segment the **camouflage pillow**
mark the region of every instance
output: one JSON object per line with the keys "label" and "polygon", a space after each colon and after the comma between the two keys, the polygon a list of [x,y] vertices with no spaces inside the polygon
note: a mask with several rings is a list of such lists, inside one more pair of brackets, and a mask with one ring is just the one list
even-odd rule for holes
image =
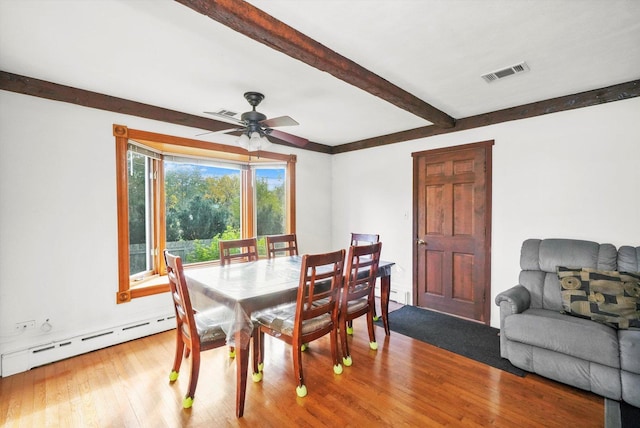
{"label": "camouflage pillow", "polygon": [[640,327],[640,273],[634,273],[611,271],[602,271],[586,268],[570,268],[558,266],[557,271],[561,286],[562,304],[564,312],[576,316],[608,324],[615,328],[624,329],[631,327]]}

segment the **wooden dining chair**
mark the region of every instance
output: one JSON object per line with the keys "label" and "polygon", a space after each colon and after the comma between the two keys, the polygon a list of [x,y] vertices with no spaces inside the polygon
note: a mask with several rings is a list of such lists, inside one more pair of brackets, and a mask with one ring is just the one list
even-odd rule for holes
{"label": "wooden dining chair", "polygon": [[266,242],[267,252],[268,258],[272,258],[279,254],[284,253],[289,256],[298,255],[298,250],[297,239],[296,234],[285,234],[281,235],[276,235],[266,236]]}
{"label": "wooden dining chair", "polygon": [[191,355],[191,369],[188,389],[183,402],[183,407],[188,409],[192,406],[199,375],[200,363],[200,353],[207,350],[225,346],[226,336],[220,325],[224,318],[222,312],[216,309],[202,313],[195,313],[192,306],[185,279],[181,258],[171,254],[165,249],[164,256],[167,267],[167,272],[177,321],[176,348],[174,361],[170,376],[170,382],[177,380],[183,357],[187,358]]}
{"label": "wooden dining chair", "polygon": [[[379,234],[357,233],[351,232],[351,246],[357,246],[370,244],[374,244],[379,242]],[[353,328],[352,323],[350,320],[347,327],[347,333],[351,335],[353,334]],[[374,309],[374,319],[376,322],[379,318],[375,313],[375,307]]]}
{"label": "wooden dining chair", "polygon": [[339,317],[339,326],[342,348],[343,362],[345,366],[351,366],[352,361],[347,338],[347,325],[358,317],[366,315],[369,338],[369,345],[372,350],[377,350],[378,346],[376,341],[373,321],[375,314],[375,285],[380,257],[382,243],[378,242],[370,245],[356,246],[351,246],[348,253],[345,270],[344,285],[341,295]]}
{"label": "wooden dining chair", "polygon": [[258,252],[257,239],[254,237],[252,238],[219,241],[220,262],[222,266],[234,262],[246,262],[258,260]]}
{"label": "wooden dining chair", "polygon": [[379,242],[379,235],[377,234],[355,233],[351,233],[351,241],[350,245],[353,246],[372,244]]}
{"label": "wooden dining chair", "polygon": [[[258,251],[257,238],[253,237],[253,238],[230,240],[223,240],[219,241],[220,262],[222,266],[232,263],[243,263],[259,260]],[[231,346],[229,348],[229,354],[230,358],[235,358],[235,347]]]}
{"label": "wooden dining chair", "polygon": [[264,352],[264,333],[282,340],[292,346],[293,367],[297,382],[296,392],[299,397],[307,396],[307,388],[304,381],[302,362],[302,351],[304,345],[329,334],[334,374],[341,374],[343,370],[339,355],[337,330],[339,297],[342,287],[345,250],[341,250],[324,254],[303,255],[296,304],[284,305],[257,313],[254,317],[257,332],[254,336],[253,360],[254,370],[253,377],[254,381],[261,381]]}

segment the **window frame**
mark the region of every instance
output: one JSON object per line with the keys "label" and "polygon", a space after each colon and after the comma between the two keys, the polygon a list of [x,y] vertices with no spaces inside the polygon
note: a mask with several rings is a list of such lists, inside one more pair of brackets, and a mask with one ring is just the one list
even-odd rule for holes
{"label": "window frame", "polygon": [[[132,299],[170,291],[166,273],[166,267],[162,258],[162,249],[166,247],[165,233],[166,227],[165,195],[163,190],[164,176],[164,168],[157,168],[153,188],[154,212],[156,216],[154,223],[154,233],[157,245],[154,255],[159,271],[141,280],[132,281],[130,274],[129,259],[129,224],[127,154],[130,139],[161,154],[204,158],[248,165],[272,164],[274,162],[286,162],[285,200],[286,214],[285,233],[295,233],[296,216],[295,203],[295,174],[296,156],[263,151],[249,152],[243,148],[133,129],[123,125],[113,124],[113,134],[115,138],[118,245],[118,289],[115,300],[118,304],[128,302]],[[255,236],[255,188],[250,176],[252,168],[242,169],[241,190],[241,229],[243,238]],[[204,263],[217,264],[218,260]]]}

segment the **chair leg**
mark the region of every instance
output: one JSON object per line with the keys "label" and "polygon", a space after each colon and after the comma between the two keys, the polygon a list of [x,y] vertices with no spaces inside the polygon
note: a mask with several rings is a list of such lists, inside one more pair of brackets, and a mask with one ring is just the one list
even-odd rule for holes
{"label": "chair leg", "polygon": [[352,361],[349,350],[348,343],[347,335],[347,331],[346,327],[350,321],[343,321],[339,323],[340,327],[340,340],[342,348],[342,361],[344,365],[348,367],[352,365]]}
{"label": "chair leg", "polygon": [[253,352],[253,367],[252,380],[255,382],[259,382],[262,380],[263,362],[263,357],[264,353],[262,344],[264,340],[264,334],[259,327],[255,327],[252,336],[253,342],[252,348]]}
{"label": "chair leg", "polygon": [[200,364],[200,351],[196,352],[193,352],[191,364],[191,370],[188,390],[183,401],[183,408],[189,408],[192,406],[195,394],[195,392],[198,380]]}
{"label": "chair leg", "polygon": [[334,327],[330,333],[330,338],[331,348],[333,363],[333,370],[335,374],[342,374],[343,370],[343,367],[340,361],[340,357],[338,349],[338,340],[337,325],[334,325]]}
{"label": "chair leg", "polygon": [[264,331],[260,330],[259,333],[258,341],[259,345],[259,363],[258,368],[261,372],[263,369],[264,363],[264,359],[265,351],[264,353],[265,340]]}
{"label": "chair leg", "polygon": [[[179,330],[177,334],[176,345],[176,349],[173,366],[169,376],[170,382],[174,382],[178,378],[181,365],[183,357],[183,353],[185,352],[185,345]],[[189,350],[187,347],[187,353]]]}
{"label": "chair leg", "polygon": [[373,323],[375,315],[374,308],[373,308],[366,314],[370,342],[369,343],[370,349],[374,350],[378,350],[378,345],[376,340],[375,333],[374,325]]}
{"label": "chair leg", "polygon": [[296,392],[299,397],[303,397],[307,395],[307,389],[304,383],[304,378],[302,364],[302,352],[301,348],[302,344],[295,341],[292,344],[292,352],[294,369],[294,373],[297,377],[297,383]]}

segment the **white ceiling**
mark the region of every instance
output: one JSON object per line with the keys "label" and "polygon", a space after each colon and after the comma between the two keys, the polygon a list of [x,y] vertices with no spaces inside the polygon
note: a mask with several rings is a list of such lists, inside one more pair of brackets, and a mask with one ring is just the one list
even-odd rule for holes
{"label": "white ceiling", "polygon": [[[249,90],[262,92],[267,96],[258,109],[269,117],[288,115],[300,122],[298,127],[281,129],[315,142],[332,146],[428,125],[431,123],[334,77],[246,37],[181,4],[167,0],[0,0],[0,70],[206,117],[203,112],[225,108],[242,113],[250,108],[242,94]],[[640,0],[249,0],[255,6],[457,119],[640,79]],[[479,76],[526,60],[531,71],[488,84]],[[216,134],[198,138],[215,142]]]}

